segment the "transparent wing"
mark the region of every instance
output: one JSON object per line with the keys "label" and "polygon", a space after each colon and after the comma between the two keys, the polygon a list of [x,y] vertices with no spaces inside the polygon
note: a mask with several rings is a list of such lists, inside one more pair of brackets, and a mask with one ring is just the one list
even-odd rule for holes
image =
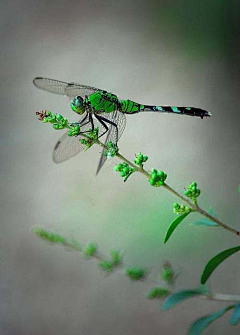
{"label": "transparent wing", "polygon": [[81,144],[78,136],[76,137],[69,137],[66,132],[57,142],[54,148],[52,156],[54,162],[56,163],[60,163],[74,156],[80,152],[84,150],[84,145]]}
{"label": "transparent wing", "polygon": [[75,83],[68,83],[52,79],[40,77],[36,77],[33,81],[33,84],[37,87],[43,90],[57,94],[62,95],[68,96],[70,97],[81,96],[85,99],[85,95],[90,95],[100,89],[89,86],[82,85]]}
{"label": "transparent wing", "polygon": [[[118,129],[118,131],[115,126],[107,124],[109,126],[109,130],[106,137],[105,142],[105,146],[109,140],[110,141],[115,144],[117,145],[118,141],[122,134],[125,128],[126,124],[126,118],[125,114],[124,114],[119,111],[115,111],[117,112],[109,113],[102,113],[101,116],[102,116],[113,122],[117,125]],[[105,149],[103,148],[100,158],[96,173],[96,175],[97,175],[108,158],[104,155]]]}
{"label": "transparent wing", "polygon": [[[85,149],[84,145],[81,144],[79,140],[79,136],[73,137],[68,136],[66,132],[57,142],[55,145],[52,156],[54,162],[56,163],[60,163],[74,156]],[[84,113],[81,117],[81,118],[78,123],[79,125],[83,124],[88,121],[87,116],[88,118],[87,113]],[[87,124],[82,127],[90,126]]]}
{"label": "transparent wing", "polygon": [[[54,162],[56,163],[60,163],[64,161],[69,159],[85,149],[85,146],[80,142],[81,136],[76,136],[72,137],[68,136],[66,132],[57,142],[54,148],[52,156]],[[88,114],[84,113],[81,118],[77,123],[78,124],[79,124],[81,128],[81,132],[87,131],[90,127],[91,129],[91,125]],[[94,125],[94,128],[98,127],[99,129],[99,135],[101,135],[104,131],[105,130],[103,126],[97,121],[99,120],[94,119],[93,121]]]}
{"label": "transparent wing", "polygon": [[116,111],[112,113],[103,113],[100,115],[107,119],[116,124],[118,128],[118,131],[115,130],[117,129],[113,126],[110,126],[114,128],[115,132],[111,132],[111,139],[108,140],[110,140],[115,144],[116,144],[123,133],[126,126],[126,115],[119,111]]}

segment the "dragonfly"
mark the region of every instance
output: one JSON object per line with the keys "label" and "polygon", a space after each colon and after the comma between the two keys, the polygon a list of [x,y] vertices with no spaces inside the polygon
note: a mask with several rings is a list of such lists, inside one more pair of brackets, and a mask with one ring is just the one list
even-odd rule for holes
{"label": "dragonfly", "polygon": [[[211,116],[210,112],[199,108],[193,107],[160,106],[152,105],[146,105],[135,102],[131,100],[119,100],[118,96],[105,90],[72,82],[69,83],[48,78],[40,77],[35,77],[33,83],[36,87],[49,92],[69,97],[71,101],[70,105],[72,110],[81,116],[79,121],[73,124],[79,124],[82,133],[87,133],[89,129],[93,130],[98,127],[98,139],[106,134],[105,141],[105,145],[110,141],[116,146],[126,126],[126,115],[135,114],[141,112],[175,113],[173,114],[193,116],[202,118]],[[74,156],[86,148],[80,141],[78,137],[69,137],[66,132],[57,142],[54,148],[52,157],[55,163],[60,163]],[[105,149],[103,149],[101,154],[96,173],[97,176],[107,158],[105,154]]]}

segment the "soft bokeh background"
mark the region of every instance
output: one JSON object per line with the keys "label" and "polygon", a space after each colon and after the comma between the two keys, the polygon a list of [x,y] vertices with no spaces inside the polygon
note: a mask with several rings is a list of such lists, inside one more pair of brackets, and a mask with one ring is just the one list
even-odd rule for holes
{"label": "soft bokeh background", "polygon": [[[176,288],[188,288],[198,285],[201,272],[207,260],[225,248],[239,245],[239,238],[221,229],[196,227],[191,224],[197,215],[183,224],[174,234],[167,245],[162,244],[167,226],[174,217],[172,210],[173,196],[163,190],[151,188],[144,177],[136,174],[125,183],[111,170],[117,160],[105,166],[96,179],[95,174],[100,149],[96,147],[60,165],[55,165],[51,158],[52,149],[61,133],[52,130],[50,126],[41,124],[35,117],[35,110],[46,109],[60,113],[76,121],[66,98],[37,90],[31,82],[36,75],[67,81],[73,81],[106,89],[122,97],[147,104],[198,106],[213,112],[213,118],[203,119],[164,114],[146,114],[129,116],[126,130],[120,142],[121,152],[130,159],[140,150],[149,156],[147,169],[154,167],[168,172],[168,183],[181,193],[188,183],[196,180],[202,190],[200,203],[205,210],[212,206],[221,219],[239,230],[239,143],[239,2],[223,0],[187,1],[86,1],[20,1],[1,2],[0,79],[1,111],[1,272],[0,333],[4,335],[57,334],[85,335],[98,334],[186,334],[189,325],[195,318],[222,308],[227,304],[193,299],[166,313],[160,312],[160,303],[145,299],[149,286],[146,282],[133,283],[119,273],[106,277],[99,270],[95,261],[84,261],[77,253],[70,253],[60,247],[54,247],[36,238],[30,231],[33,226],[38,225],[78,239],[82,243],[96,241],[104,255],[114,248],[123,251],[127,264],[148,267],[156,274],[164,260],[170,260],[177,271],[182,271]],[[221,266],[212,277],[211,284],[214,291],[239,295],[239,256],[235,255]],[[239,334],[239,327],[229,327],[229,313],[206,330],[205,334]]]}

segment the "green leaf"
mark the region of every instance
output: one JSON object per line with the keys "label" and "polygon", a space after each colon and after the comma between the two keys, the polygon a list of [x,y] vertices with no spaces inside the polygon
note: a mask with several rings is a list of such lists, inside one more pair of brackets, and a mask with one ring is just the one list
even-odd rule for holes
{"label": "green leaf", "polygon": [[198,335],[202,334],[203,330],[211,324],[212,322],[221,317],[229,310],[235,306],[233,305],[232,305],[218,311],[214,313],[198,319],[198,320],[193,323],[189,331],[189,335]]}
{"label": "green leaf", "polygon": [[232,315],[230,319],[230,324],[235,326],[236,325],[239,323],[240,319],[240,301],[235,307],[233,311]]}
{"label": "green leaf", "polygon": [[[195,225],[200,226],[219,226],[218,224],[214,222],[207,218],[205,218],[200,220],[192,223]],[[211,207],[208,211],[209,214],[216,218],[217,218],[217,217],[212,208]]]}
{"label": "green leaf", "polygon": [[190,213],[191,212],[188,212],[178,217],[173,221],[172,222],[168,228],[167,232],[164,239],[164,243],[166,243],[174,231],[177,227]]}
{"label": "green leaf", "polygon": [[187,299],[192,298],[196,296],[205,294],[206,292],[206,288],[204,287],[200,287],[200,288],[189,290],[182,290],[172,294],[167,297],[164,301],[162,305],[162,310],[166,311],[172,308],[179,303]]}
{"label": "green leaf", "polygon": [[147,298],[150,299],[160,299],[165,297],[170,294],[170,291],[168,289],[161,287],[155,287],[151,289],[148,294]]}
{"label": "green leaf", "polygon": [[226,259],[233,254],[239,251],[240,251],[240,246],[236,246],[238,247],[231,248],[224,251],[220,253],[214,257],[209,261],[205,267],[201,277],[201,284],[205,284],[208,279],[214,270]]}

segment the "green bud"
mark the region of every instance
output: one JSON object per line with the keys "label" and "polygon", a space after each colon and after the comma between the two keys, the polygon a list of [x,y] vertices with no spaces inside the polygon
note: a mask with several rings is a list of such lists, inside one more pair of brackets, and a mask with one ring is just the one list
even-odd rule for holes
{"label": "green bud", "polygon": [[161,178],[165,177],[164,176],[164,172],[162,171],[158,171],[157,175]]}
{"label": "green bud", "polygon": [[121,171],[120,174],[121,177],[125,177],[126,175],[127,174],[123,171]]}
{"label": "green bud", "polygon": [[60,121],[61,120],[63,119],[63,116],[59,114],[56,114],[56,120]]}
{"label": "green bud", "polygon": [[116,165],[120,168],[118,169],[121,170],[123,169],[123,164],[119,163],[121,164]]}
{"label": "green bud", "polygon": [[140,165],[141,163],[142,162],[138,159],[136,159],[134,160],[137,165]]}
{"label": "green bud", "polygon": [[56,130],[63,129],[62,125],[55,123],[51,126]]}
{"label": "green bud", "polygon": [[178,203],[174,203],[173,206],[175,208],[179,208],[179,204]]}
{"label": "green bud", "polygon": [[154,181],[156,181],[158,176],[157,177],[157,172],[156,174],[155,172],[151,174],[151,179]]}

